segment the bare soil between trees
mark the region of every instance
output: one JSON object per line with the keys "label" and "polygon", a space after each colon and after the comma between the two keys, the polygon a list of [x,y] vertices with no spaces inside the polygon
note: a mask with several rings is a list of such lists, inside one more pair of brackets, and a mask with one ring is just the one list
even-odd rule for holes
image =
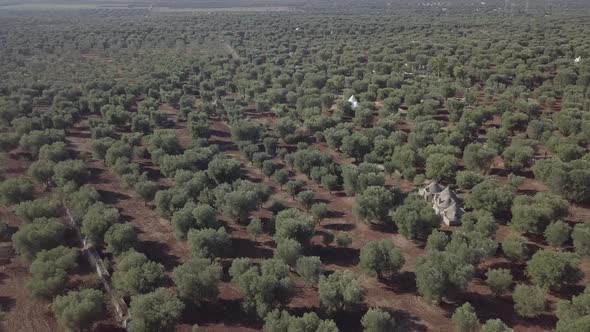
{"label": "bare soil between trees", "polygon": [[[342,331],[359,331],[361,314],[369,307],[382,307],[390,311],[403,331],[452,331],[453,327],[450,317],[455,308],[467,300],[474,306],[481,321],[498,317],[518,331],[544,331],[555,327],[556,317],[552,314],[557,300],[568,298],[590,280],[590,263],[584,261],[582,267],[586,277],[575,289],[550,294],[546,313],[535,319],[522,319],[514,315],[512,296],[493,297],[485,284],[485,268],[506,268],[512,271],[517,282],[526,280],[524,273],[525,266],[509,262],[505,258],[497,256],[484,262],[469,285],[467,292],[450,303],[444,303],[440,306],[427,305],[417,293],[414,272],[417,258],[426,254],[423,244],[405,239],[390,227],[375,227],[356,221],[352,214],[354,199],[339,191],[330,193],[302,174],[298,174],[275,157],[274,162],[290,172],[290,177],[304,181],[306,189],[314,191],[317,200],[327,204],[329,215],[317,226],[313,252],[320,257],[328,272],[343,269],[350,269],[356,274],[367,291],[363,308],[332,317]],[[87,165],[91,172],[91,184],[100,192],[104,202],[118,208],[123,218],[134,226],[140,241],[139,249],[152,259],[162,263],[168,272],[189,258],[187,244],[176,239],[170,221],[159,216],[152,205],[146,204],[129,189],[124,187],[119,178],[100,161],[88,157]],[[233,254],[220,260],[225,267],[218,300],[201,308],[186,307],[178,331],[189,331],[194,323],[211,331],[256,331],[262,328],[261,321],[242,312],[240,305],[241,296],[237,285],[231,283],[227,270],[234,257],[246,257],[256,260],[272,257],[274,246],[273,238],[266,232],[255,240],[246,232],[246,225],[221,217],[232,240]],[[31,302],[25,283],[29,279],[28,264],[15,257],[8,242],[3,242],[0,248],[0,304],[7,313],[6,325],[9,331],[61,331],[47,304]],[[211,127],[210,143],[219,145],[223,152],[241,161],[244,179],[267,185],[273,191],[269,201],[251,217],[261,217],[267,231],[273,213],[271,209],[272,202],[279,201],[288,207],[303,208],[271,178],[267,177],[240,153],[231,138],[230,127],[220,120],[213,120]],[[390,239],[402,252],[407,264],[399,273],[379,280],[365,276],[357,267],[359,251],[368,241]],[[296,294],[288,305],[290,311],[300,314],[306,311],[316,311],[321,317],[325,317],[320,309],[317,291],[306,285],[293,273],[297,287]],[[91,140],[87,118],[67,132],[67,144],[79,155],[91,156]],[[353,237],[352,245],[348,248],[339,248],[334,245],[326,246],[320,241],[324,231],[336,233],[346,231]],[[31,161],[14,154],[6,166],[6,174],[23,174]],[[531,194],[548,189],[538,181],[528,177],[519,188],[520,194]],[[313,148],[333,154],[335,162],[345,164],[352,161],[323,143],[314,143]],[[587,207],[572,206],[570,220],[577,222],[589,219],[590,211]],[[181,144],[186,147],[190,144],[190,136],[184,122],[177,122],[174,127]],[[386,186],[398,186],[405,193],[416,189],[412,183],[387,177]],[[20,222],[9,209],[0,209],[0,215],[11,227],[17,227]],[[95,331],[117,330],[116,324],[107,318],[95,325]],[[143,169],[159,176],[159,168],[148,159],[137,160]],[[511,232],[508,226],[500,225],[496,239],[501,240]],[[157,176],[162,189],[173,185],[173,180]],[[494,169],[498,182],[507,181],[503,169]],[[274,117],[258,116],[257,121],[272,123]],[[171,115],[178,111],[166,105],[164,110]]]}

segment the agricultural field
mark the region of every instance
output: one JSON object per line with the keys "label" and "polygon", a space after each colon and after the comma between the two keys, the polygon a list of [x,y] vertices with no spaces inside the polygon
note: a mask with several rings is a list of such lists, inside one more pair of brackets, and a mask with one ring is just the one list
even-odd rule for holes
{"label": "agricultural field", "polygon": [[493,332],[526,331],[588,332],[590,324],[590,80],[590,4],[578,0],[545,1],[432,2],[371,0],[367,1],[214,1],[126,2],[118,1],[0,2],[0,331],[186,331],[349,332],[426,331]]}

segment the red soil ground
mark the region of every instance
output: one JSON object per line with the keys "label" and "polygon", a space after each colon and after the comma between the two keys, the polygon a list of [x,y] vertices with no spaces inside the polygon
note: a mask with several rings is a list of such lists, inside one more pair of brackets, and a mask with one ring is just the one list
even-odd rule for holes
{"label": "red soil ground", "polygon": [[[56,320],[53,314],[46,304],[33,302],[25,285],[30,277],[29,268],[29,263],[17,257],[11,244],[8,239],[3,239],[0,243],[0,306],[5,315],[4,325],[7,331],[23,332],[36,331],[56,331],[60,330]],[[12,212],[5,208],[0,208],[0,219],[5,222],[15,231],[21,222]]]}
{"label": "red soil ground", "polygon": [[[316,248],[328,270],[347,268],[354,271],[367,289],[366,304],[370,306],[382,306],[401,313],[401,323],[411,330],[447,331],[452,330],[450,316],[456,307],[467,300],[474,306],[481,321],[493,318],[499,318],[514,328],[515,331],[543,331],[553,329],[557,320],[554,314],[556,302],[560,299],[569,299],[574,294],[578,294],[590,278],[590,262],[584,261],[581,267],[586,276],[579,284],[559,293],[553,292],[548,295],[547,312],[535,319],[522,319],[515,315],[511,296],[493,297],[485,283],[485,271],[488,267],[497,268],[509,268],[513,273],[517,282],[528,282],[523,273],[526,266],[510,262],[500,256],[494,257],[483,263],[479,268],[476,277],[470,282],[467,292],[452,303],[443,304],[439,307],[426,305],[416,294],[414,276],[415,260],[426,253],[422,245],[405,239],[401,235],[390,233],[386,230],[376,230],[366,225],[355,222],[351,212],[354,198],[347,197],[341,192],[330,194],[320,186],[311,181],[304,175],[296,174],[294,178],[305,181],[305,187],[315,192],[318,200],[327,203],[332,216],[324,220],[318,230],[346,230],[353,236],[353,244],[350,249],[354,251],[341,258],[343,249],[338,249],[328,253],[329,248],[322,248],[318,239]],[[392,277],[389,281],[382,282],[364,276],[355,265],[359,249],[370,240],[390,238],[405,256],[406,264],[400,274]],[[518,190],[518,194],[533,195],[537,192],[549,190],[543,183],[532,178],[532,172],[522,174],[527,177]],[[574,222],[588,221],[590,214],[590,209],[573,205],[570,210],[571,215],[568,220]],[[330,153],[338,164],[350,164],[352,159],[346,158],[323,143],[316,143],[312,146],[323,152]],[[492,171],[497,181],[503,183],[507,182],[507,174],[501,157],[495,163],[496,169]],[[512,231],[508,225],[500,224],[497,234],[497,240],[501,241]],[[408,182],[395,183],[405,192],[413,191],[416,187]],[[398,129],[411,131],[411,122],[401,122]],[[267,117],[250,114],[257,122],[268,123]],[[499,117],[495,117],[486,126],[497,126],[500,122]],[[342,321],[338,319],[339,327],[344,321],[349,328],[349,323],[356,324],[354,319]],[[530,241],[529,245],[542,248],[547,246]],[[275,162],[286,167],[281,161],[275,158]],[[391,185],[393,181],[388,177],[386,184]]]}
{"label": "red soil ground", "polygon": [[[498,256],[483,263],[467,292],[453,303],[434,306],[425,304],[416,291],[414,271],[416,259],[426,253],[422,244],[410,241],[384,227],[379,229],[357,222],[352,215],[354,199],[341,192],[330,193],[304,176],[290,169],[291,176],[305,182],[306,188],[315,192],[317,200],[327,203],[330,214],[318,227],[314,250],[321,258],[328,270],[349,269],[356,273],[366,289],[365,307],[379,306],[390,309],[404,330],[421,331],[452,331],[450,316],[457,306],[468,300],[476,309],[480,320],[499,317],[518,331],[541,331],[553,328],[556,318],[552,313],[557,298],[568,298],[581,287],[559,294],[550,294],[548,312],[538,319],[526,320],[515,317],[511,296],[492,297],[484,282],[483,272],[489,267],[511,268],[517,281],[525,279],[522,265],[513,264]],[[134,226],[141,242],[140,250],[165,265],[168,272],[189,258],[187,244],[176,240],[170,222],[159,216],[152,206],[147,206],[101,162],[90,158],[87,163],[92,172],[91,184],[99,190],[106,202],[118,208],[124,218]],[[254,241],[247,233],[245,225],[222,218],[231,236],[234,255],[221,260],[226,269],[226,274],[220,286],[220,299],[202,308],[186,308],[179,330],[190,331],[191,325],[197,323],[210,331],[253,331],[261,329],[260,321],[241,313],[239,288],[228,280],[227,270],[234,256],[247,257],[255,260],[272,257],[274,245],[271,236],[265,233]],[[10,263],[0,266],[0,303],[4,309],[8,308],[7,325],[11,331],[55,331],[60,329],[46,306],[33,303],[28,299],[24,285],[28,277],[27,264],[13,258]],[[219,144],[223,152],[242,162],[244,178],[267,185],[272,191],[270,201],[252,215],[268,222],[272,215],[270,208],[272,201],[280,201],[288,207],[301,207],[270,178],[265,176],[240,154],[231,139],[228,125],[218,120],[212,122],[210,143]],[[369,241],[390,238],[402,252],[407,262],[401,272],[384,280],[366,277],[357,267],[359,250]],[[288,305],[294,313],[313,310],[321,314],[316,290],[307,286],[293,273],[298,288],[296,295]],[[91,139],[86,119],[68,131],[68,142],[73,151],[90,154]],[[321,235],[323,231],[348,232],[354,240],[350,248],[325,247],[321,242]],[[334,317],[342,331],[358,331],[363,310]],[[528,178],[519,188],[521,195],[547,190],[541,182]],[[570,220],[576,222],[587,221],[590,216],[590,208],[572,206]],[[177,122],[175,129],[182,145],[186,147],[190,144],[190,135],[184,122]],[[323,143],[313,145],[315,149],[332,154],[336,162],[345,164],[352,162]],[[27,166],[10,158],[5,167],[5,174],[23,174]],[[405,193],[414,190],[415,186],[407,181],[396,182],[388,177],[387,186],[398,185]],[[148,160],[138,160],[141,167],[159,175],[159,168]],[[7,211],[0,211],[0,216],[16,226],[19,222]],[[501,225],[497,235],[498,240],[505,238],[510,231],[509,226]],[[582,266],[587,276],[581,284],[587,284],[590,273],[590,264],[586,260]],[[267,115],[256,120],[271,125],[276,119]],[[497,180],[502,182],[507,180],[499,162]],[[174,109],[165,105],[162,109],[176,120]],[[162,186],[174,185],[171,179],[159,178]],[[401,122],[400,129],[411,130],[411,122]],[[288,169],[281,161],[275,158],[276,163]],[[108,325],[100,325],[97,330],[104,330]]]}

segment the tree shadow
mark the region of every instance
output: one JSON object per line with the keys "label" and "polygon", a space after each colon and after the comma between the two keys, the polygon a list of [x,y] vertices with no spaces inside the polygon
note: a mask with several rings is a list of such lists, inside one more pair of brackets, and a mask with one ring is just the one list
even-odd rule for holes
{"label": "tree shadow", "polygon": [[359,262],[359,249],[352,248],[316,246],[314,248],[317,253],[321,258],[321,260],[326,266],[331,264],[344,267],[356,266]]}
{"label": "tree shadow", "polygon": [[239,238],[231,238],[232,246],[232,254],[228,256],[235,258],[239,257],[256,258],[260,258],[265,259],[272,258],[273,254],[273,251],[267,248],[259,247],[255,241],[249,239]]}
{"label": "tree shadow", "polygon": [[128,331],[124,328],[109,322],[101,322],[96,324],[92,330],[92,331],[97,332],[124,332]]}
{"label": "tree shadow", "polygon": [[322,198],[319,198],[315,199],[315,202],[318,203],[323,203],[327,204],[331,202],[330,201],[326,199]]}
{"label": "tree shadow", "polygon": [[364,303],[348,310],[337,312],[339,313],[334,314],[334,320],[341,332],[355,332],[362,331],[361,320],[367,309],[366,305]]}
{"label": "tree shadow", "polygon": [[18,227],[7,225],[6,225],[7,227],[4,235],[2,236],[0,236],[0,242],[7,242],[11,241],[11,239],[12,235],[18,231]]}
{"label": "tree shadow", "polygon": [[387,222],[383,222],[385,223],[378,223],[380,224],[374,223],[370,223],[370,227],[375,230],[384,233],[392,234],[396,232],[395,226],[392,226],[393,223]]}
{"label": "tree shadow", "polygon": [[169,246],[165,244],[159,242],[151,241],[141,241],[138,246],[138,251],[142,252],[151,260],[156,261],[164,265],[165,269],[169,271],[180,264],[178,257],[168,254]]}
{"label": "tree shadow", "polygon": [[242,171],[243,175],[240,177],[254,183],[261,183],[262,181],[263,180],[257,177],[253,177],[249,175],[245,174],[245,170]]}
{"label": "tree shadow", "polygon": [[88,128],[84,129],[83,127],[80,127],[79,130],[68,130],[67,136],[72,137],[87,139],[89,139],[91,138],[91,134],[88,130]]}
{"label": "tree shadow", "polygon": [[328,217],[331,218],[343,218],[345,215],[346,214],[340,211],[329,210],[328,213]]}
{"label": "tree shadow", "polygon": [[555,291],[550,291],[551,294],[556,297],[560,299],[567,300],[571,300],[572,297],[580,294],[585,291],[584,290],[586,286],[587,285],[577,284],[566,284],[568,285],[563,285],[559,290]]}
{"label": "tree shadow", "polygon": [[485,321],[489,319],[499,318],[505,323],[510,326],[519,325],[523,325],[531,328],[535,327],[545,330],[553,330],[558,319],[554,315],[544,314],[534,318],[523,318],[518,316],[514,310],[514,302],[510,296],[493,297],[486,294],[482,294],[471,292],[464,294],[453,303],[444,303],[440,306],[447,312],[449,316],[460,306],[468,302],[474,307],[477,315],[481,321]]}
{"label": "tree shadow", "polygon": [[121,201],[129,199],[130,197],[129,195],[117,192],[106,190],[100,189],[96,190],[98,191],[100,195],[103,202],[107,204],[112,205],[117,203]]}
{"label": "tree shadow", "polygon": [[419,322],[419,318],[413,315],[406,311],[398,310],[390,310],[383,308],[381,308],[389,312],[394,319],[396,323],[396,331],[409,331],[424,332],[428,331],[427,327]]}
{"label": "tree shadow", "polygon": [[16,299],[6,296],[0,296],[0,308],[2,312],[8,311],[12,309],[16,306]]}
{"label": "tree shadow", "polygon": [[143,165],[142,170],[142,171],[146,173],[149,180],[153,181],[157,181],[162,178],[162,175],[159,169],[150,165]]}
{"label": "tree shadow", "polygon": [[512,275],[515,282],[524,282],[528,281],[528,277],[525,274],[526,267],[524,263],[523,264],[514,262],[498,262],[490,265],[488,270],[493,269],[505,269],[509,270]]}
{"label": "tree shadow", "polygon": [[[131,222],[133,219],[134,218],[130,215],[122,213],[120,213],[120,221],[125,222]],[[137,229],[135,226],[134,228],[134,230],[135,228],[137,233]],[[145,205],[146,209],[150,207],[146,206]]]}
{"label": "tree shadow", "polygon": [[538,190],[528,189],[518,189],[517,192],[518,194],[523,195],[529,196],[533,196],[539,192]]}
{"label": "tree shadow", "polygon": [[90,178],[94,180],[99,180],[101,174],[102,174],[106,171],[103,169],[98,167],[94,167],[90,166],[92,167],[88,167],[88,169],[90,173]]}
{"label": "tree shadow", "polygon": [[398,294],[411,293],[417,293],[416,278],[415,273],[410,271],[404,271],[395,274],[390,277],[386,279],[381,280],[390,290]]}
{"label": "tree shadow", "polygon": [[223,152],[233,151],[237,151],[237,147],[233,142],[229,142],[218,140],[210,140],[210,144],[214,144],[218,145],[220,151]]}
{"label": "tree shadow", "polygon": [[356,228],[356,225],[347,223],[340,223],[336,224],[327,224],[323,225],[323,228],[328,230],[341,231],[350,231]]}
{"label": "tree shadow", "polygon": [[214,136],[222,138],[226,138],[231,136],[229,132],[223,131],[222,131],[215,129],[209,128],[210,137]]}
{"label": "tree shadow", "polygon": [[255,315],[247,315],[242,309],[240,299],[218,299],[213,302],[206,303],[200,306],[189,303],[186,304],[182,318],[182,322],[192,325],[197,324],[200,326],[206,326],[209,324],[223,324],[224,326],[243,327],[259,330],[262,330],[262,320],[258,319]]}

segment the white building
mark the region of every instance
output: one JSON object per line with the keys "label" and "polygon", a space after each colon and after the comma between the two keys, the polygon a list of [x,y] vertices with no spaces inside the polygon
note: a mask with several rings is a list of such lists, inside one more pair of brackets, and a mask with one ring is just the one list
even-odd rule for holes
{"label": "white building", "polygon": [[358,101],[353,94],[348,100],[348,101],[351,105],[351,107],[353,111],[357,110],[360,106],[359,102]]}

